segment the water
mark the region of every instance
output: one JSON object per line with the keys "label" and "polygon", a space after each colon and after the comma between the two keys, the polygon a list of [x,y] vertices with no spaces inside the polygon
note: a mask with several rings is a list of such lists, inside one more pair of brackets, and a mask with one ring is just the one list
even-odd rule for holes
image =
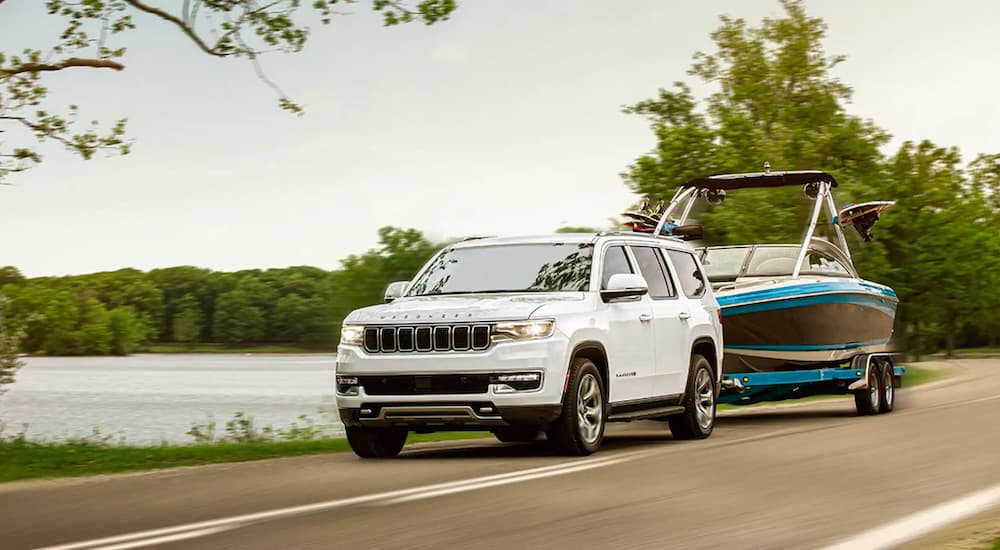
{"label": "water", "polygon": [[[194,423],[203,424],[214,418],[218,426],[216,433],[222,435],[226,421],[240,411],[252,417],[256,426],[288,427],[301,413],[327,424],[333,432],[342,433],[342,426],[337,422],[333,397],[334,355],[249,355],[161,354],[124,357],[46,357],[28,358],[16,381],[0,399],[0,420],[6,424],[5,435],[17,434],[26,423],[28,439],[62,439],[91,436],[95,427],[103,434],[134,444],[179,443],[194,441],[186,433]],[[322,408],[333,412],[321,415],[317,412]]]}

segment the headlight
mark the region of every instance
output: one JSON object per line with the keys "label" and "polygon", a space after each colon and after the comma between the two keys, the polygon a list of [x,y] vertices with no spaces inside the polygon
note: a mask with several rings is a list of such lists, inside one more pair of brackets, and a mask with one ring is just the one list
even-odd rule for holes
{"label": "headlight", "polygon": [[355,325],[343,325],[341,331],[340,343],[346,345],[360,345],[363,343],[364,333],[364,327]]}
{"label": "headlight", "polygon": [[524,321],[498,322],[494,325],[493,336],[494,341],[511,339],[516,340],[543,338],[551,336],[554,329],[554,320],[526,320]]}

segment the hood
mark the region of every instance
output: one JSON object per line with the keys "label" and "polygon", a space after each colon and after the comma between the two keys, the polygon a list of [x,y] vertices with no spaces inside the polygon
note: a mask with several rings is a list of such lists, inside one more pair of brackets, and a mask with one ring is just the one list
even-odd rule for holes
{"label": "hood", "polygon": [[344,323],[398,323],[402,321],[413,323],[446,322],[476,322],[504,320],[529,319],[532,313],[542,306],[554,302],[583,300],[583,293],[549,293],[545,294],[513,295],[501,295],[424,296],[398,299],[390,303],[367,307],[354,311],[345,319]]}

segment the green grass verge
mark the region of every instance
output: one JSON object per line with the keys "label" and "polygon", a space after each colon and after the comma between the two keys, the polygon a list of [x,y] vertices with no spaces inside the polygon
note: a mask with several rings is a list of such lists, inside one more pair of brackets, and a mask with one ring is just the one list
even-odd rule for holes
{"label": "green grass verge", "polygon": [[992,548],[992,550],[1000,550],[1000,538],[997,538],[994,542]]}
{"label": "green grass verge", "polygon": [[[148,446],[118,446],[92,442],[41,443],[25,442],[0,442],[0,482],[29,479],[80,476],[229,462],[239,462],[271,458],[350,451],[346,438],[331,438],[312,440]],[[411,434],[408,443],[486,437],[492,437],[488,432],[445,432],[429,434]]]}
{"label": "green grass verge", "polygon": [[[906,372],[902,379],[902,388],[908,388],[928,383],[948,377],[950,373],[944,370],[927,368],[908,365],[904,365]],[[770,402],[764,402],[747,405],[723,404],[718,404],[718,410],[737,410],[766,405],[809,402],[833,399],[850,398],[849,394],[844,395],[816,395],[798,399]]]}
{"label": "green grass verge", "polygon": [[181,343],[157,343],[144,345],[137,352],[142,353],[173,353],[177,354],[184,353],[228,353],[232,354],[247,353],[332,353],[334,350],[329,350],[289,345],[261,345],[237,347],[229,347],[219,344],[199,344],[191,346]]}

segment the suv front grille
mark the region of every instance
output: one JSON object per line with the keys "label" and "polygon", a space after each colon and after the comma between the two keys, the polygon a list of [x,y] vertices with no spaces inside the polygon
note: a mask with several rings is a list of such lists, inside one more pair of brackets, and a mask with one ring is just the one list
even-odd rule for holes
{"label": "suv front grille", "polygon": [[370,353],[471,351],[481,351],[490,347],[492,327],[488,325],[441,325],[435,326],[421,325],[419,326],[370,326],[365,328],[364,337],[364,350]]}

